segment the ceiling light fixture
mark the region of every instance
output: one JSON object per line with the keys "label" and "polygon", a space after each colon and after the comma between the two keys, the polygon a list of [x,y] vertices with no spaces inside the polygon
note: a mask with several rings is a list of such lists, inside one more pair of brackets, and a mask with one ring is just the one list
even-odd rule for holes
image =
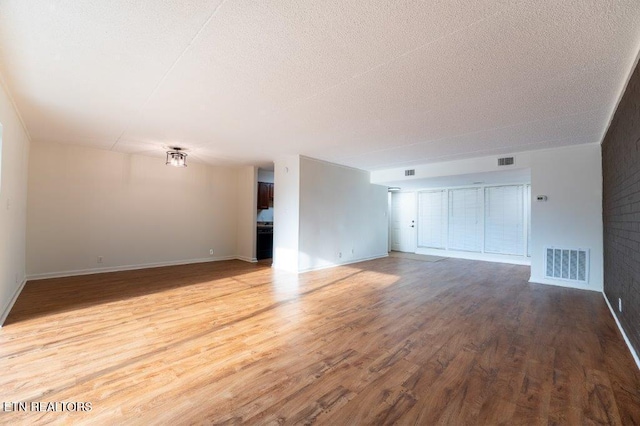
{"label": "ceiling light fixture", "polygon": [[401,190],[401,188],[399,187],[388,187],[388,192],[397,192]]}
{"label": "ceiling light fixture", "polygon": [[182,151],[185,149],[178,147],[170,147],[170,151],[166,151],[166,165],[170,165],[176,167],[186,167],[186,160],[187,154]]}

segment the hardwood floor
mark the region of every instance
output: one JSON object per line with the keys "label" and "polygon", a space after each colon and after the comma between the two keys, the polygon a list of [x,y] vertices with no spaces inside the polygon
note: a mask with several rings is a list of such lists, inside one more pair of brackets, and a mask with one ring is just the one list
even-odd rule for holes
{"label": "hardwood floor", "polygon": [[67,406],[77,411],[0,411],[0,424],[77,423],[106,424],[278,424],[314,423],[334,425],[373,424],[640,424],[640,375],[600,293],[528,284],[529,267],[449,259],[431,263],[399,258],[387,258],[298,275],[277,272],[264,265],[231,261],[28,282],[0,334],[0,409],[21,408],[7,403],[72,402],[91,402],[91,411],[81,411],[78,404]]}

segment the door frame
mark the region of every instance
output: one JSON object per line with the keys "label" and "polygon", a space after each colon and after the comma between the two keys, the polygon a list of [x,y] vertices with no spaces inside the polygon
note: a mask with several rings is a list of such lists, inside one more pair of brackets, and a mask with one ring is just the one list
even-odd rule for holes
{"label": "door frame", "polygon": [[[390,201],[390,235],[389,247],[390,251],[400,251],[410,253],[415,253],[417,249],[417,192],[396,192],[391,194]],[[398,245],[404,249],[395,248],[393,243],[397,233],[397,229],[394,224],[396,220],[396,210],[397,204],[402,197],[409,202],[404,201],[404,208],[408,208],[410,210],[406,214],[409,218],[405,218],[402,220],[407,220],[406,227],[413,227],[409,233],[408,244],[406,247],[402,247],[403,243]],[[404,237],[398,236],[400,240]],[[402,206],[398,206],[398,208],[402,208]]]}

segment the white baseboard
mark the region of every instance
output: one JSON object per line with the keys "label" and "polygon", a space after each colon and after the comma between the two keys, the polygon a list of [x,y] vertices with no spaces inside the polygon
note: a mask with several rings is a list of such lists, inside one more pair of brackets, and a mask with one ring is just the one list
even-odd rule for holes
{"label": "white baseboard", "polygon": [[26,278],[25,278],[15,291],[13,295],[5,309],[2,311],[2,315],[0,317],[0,327],[2,327],[9,314],[21,292],[26,284],[27,280]]}
{"label": "white baseboard", "polygon": [[357,263],[363,262],[376,259],[388,257],[388,253],[384,253],[384,254],[350,260],[345,262],[328,264],[317,267],[308,268],[296,271],[299,273],[303,273],[307,272],[320,270]]}
{"label": "white baseboard", "polygon": [[236,256],[235,259],[240,260],[246,262],[252,263],[256,263],[258,262],[257,258],[251,258],[243,256]]}
{"label": "white baseboard", "polygon": [[557,280],[551,280],[531,275],[528,283],[548,285],[560,287],[571,288],[575,289],[593,291],[598,292],[602,292],[602,289],[598,288],[594,288],[593,286],[589,286],[584,284],[577,284],[569,281]]}
{"label": "white baseboard", "polygon": [[475,260],[499,263],[503,263],[521,265],[531,265],[531,258],[526,256],[504,255],[487,253],[467,252],[463,251],[449,250],[425,248],[419,248],[416,249],[415,254],[436,256],[471,260]]}
{"label": "white baseboard", "polygon": [[637,353],[633,347],[624,330],[619,320],[606,295],[603,290],[602,294],[609,309],[622,335],[624,340],[627,345],[638,368],[640,371],[640,359]]}
{"label": "white baseboard", "polygon": [[27,280],[33,280],[64,277],[86,275],[133,270],[170,266],[184,265],[198,263],[203,263],[215,261],[233,260],[238,258],[235,256],[219,256],[217,257],[212,257],[196,259],[183,260],[153,263],[132,265],[127,265],[110,267],[96,268],[80,270],[72,270],[47,273],[33,274],[27,276]]}

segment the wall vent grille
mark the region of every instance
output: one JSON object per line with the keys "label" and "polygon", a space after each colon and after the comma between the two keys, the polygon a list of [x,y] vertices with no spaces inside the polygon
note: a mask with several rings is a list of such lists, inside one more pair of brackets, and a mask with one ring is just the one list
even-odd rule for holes
{"label": "wall vent grille", "polygon": [[405,176],[414,176],[415,174],[415,169],[407,169],[409,170],[405,170]]}
{"label": "wall vent grille", "polygon": [[502,158],[498,158],[498,166],[504,166],[513,165],[514,163],[514,157],[504,157]]}
{"label": "wall vent grille", "polygon": [[589,259],[589,249],[574,249],[547,247],[545,255],[545,278],[558,279],[584,283],[588,283]]}

